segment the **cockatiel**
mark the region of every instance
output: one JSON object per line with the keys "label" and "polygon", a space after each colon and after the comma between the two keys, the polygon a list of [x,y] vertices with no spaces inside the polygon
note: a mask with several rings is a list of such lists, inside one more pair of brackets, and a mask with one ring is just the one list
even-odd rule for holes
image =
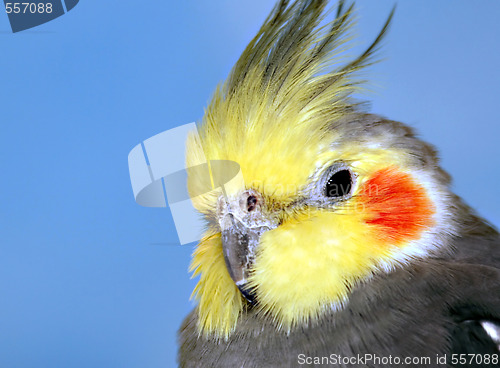
{"label": "cockatiel", "polygon": [[[496,325],[500,320],[500,241],[498,232],[450,191],[450,177],[440,168],[434,148],[416,137],[411,128],[403,124],[363,112],[363,105],[353,100],[352,94],[360,88],[358,72],[371,63],[390,22],[392,13],[373,43],[357,58],[346,60],[345,51],[353,19],[353,6],[339,2],[333,21],[324,26],[326,0],[280,0],[234,67],[229,77],[215,92],[197,132],[187,139],[187,166],[195,166],[204,160],[237,162],[244,180],[192,198],[195,208],[206,217],[207,231],[194,252],[191,270],[200,278],[193,294],[198,304],[181,325],[179,361],[180,367],[290,367],[308,365],[367,367],[416,366],[428,367],[459,366],[500,367]],[[201,178],[188,173],[189,192],[196,194]]]}

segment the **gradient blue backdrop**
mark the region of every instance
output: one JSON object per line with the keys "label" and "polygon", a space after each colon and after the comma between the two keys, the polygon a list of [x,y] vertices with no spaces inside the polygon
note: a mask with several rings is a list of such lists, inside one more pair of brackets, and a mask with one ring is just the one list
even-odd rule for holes
{"label": "gradient blue backdrop", "polygon": [[[216,83],[223,79],[272,6],[272,0],[246,1],[221,0],[176,2],[99,1],[81,1],[71,12],[45,25],[17,34],[11,34],[6,14],[0,11],[0,200],[0,368],[83,367],[104,368],[154,368],[175,367],[176,331],[184,315],[193,307],[188,298],[194,285],[187,271],[192,246],[175,246],[176,235],[168,209],[141,208],[133,200],[127,165],[127,153],[137,143],[164,130],[199,119]],[[500,1],[431,1],[399,1],[392,29],[381,54],[387,59],[371,68],[370,75],[377,85],[376,93],[367,97],[373,102],[371,111],[414,125],[425,139],[439,147],[444,166],[454,177],[454,189],[483,215],[500,225],[498,190],[500,154],[498,112],[500,85],[499,23]],[[394,0],[359,0],[359,44],[371,42],[394,4]]]}

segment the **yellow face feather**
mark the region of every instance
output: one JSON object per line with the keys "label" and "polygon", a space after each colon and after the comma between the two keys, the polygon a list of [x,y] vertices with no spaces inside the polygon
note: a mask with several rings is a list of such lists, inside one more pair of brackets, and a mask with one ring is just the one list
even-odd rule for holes
{"label": "yellow face feather", "polygon": [[193,277],[199,276],[200,279],[193,293],[199,301],[198,309],[199,313],[199,322],[200,332],[212,333],[218,337],[226,337],[232,331],[243,308],[243,301],[240,292],[229,275],[224,260],[221,241],[219,234],[203,238],[197,247],[193,257],[193,261],[190,269],[193,273]]}
{"label": "yellow face feather", "polygon": [[[351,22],[352,8],[339,10],[328,31],[321,33],[318,27],[325,4],[321,1],[298,1],[289,6],[282,1],[244,52],[227,81],[217,89],[196,134],[190,136],[187,143],[187,166],[193,166],[206,160],[232,160],[240,165],[245,183],[226,187],[225,197],[235,198],[244,191],[251,189],[261,194],[267,204],[266,210],[280,225],[261,236],[249,283],[257,296],[256,310],[275,321],[277,328],[287,330],[315,319],[326,309],[340,308],[348,299],[350,289],[380,270],[387,270],[433,249],[429,240],[436,233],[452,232],[452,228],[437,228],[448,204],[448,192],[431,174],[418,168],[410,148],[392,146],[385,134],[373,134],[364,139],[352,134],[349,118],[357,109],[348,96],[358,88],[352,74],[366,64],[388,25],[388,21],[377,39],[360,58],[343,65],[338,50],[343,47]],[[234,329],[247,304],[226,268],[217,214],[217,203],[223,191],[213,192],[193,198],[193,204],[211,222],[206,234],[194,252],[191,270],[200,278],[193,295],[198,300],[199,332],[226,338]],[[356,177],[351,197],[332,208],[296,205],[310,188],[317,186],[328,167],[339,162],[348,165]],[[200,178],[188,175],[188,188],[195,193]],[[399,226],[403,216],[411,226]],[[405,138],[409,133],[404,131],[400,135]]]}
{"label": "yellow face feather", "polygon": [[[291,213],[281,212],[282,223],[278,227],[263,234],[250,285],[257,290],[258,302],[257,308],[274,319],[278,327],[286,330],[314,319],[328,308],[339,308],[348,298],[349,290],[359,282],[369,277],[377,270],[395,266],[406,261],[393,256],[402,249],[413,244],[389,244],[378,236],[376,227],[365,221],[372,215],[359,196],[360,190],[377,169],[395,166],[404,171],[406,161],[402,152],[386,149],[362,149],[358,146],[346,147],[342,151],[312,152],[303,151],[300,161],[306,165],[280,165],[283,151],[279,145],[273,145],[271,139],[269,152],[259,160],[245,161],[239,155],[219,157],[229,160],[239,156],[246,183],[239,191],[251,188],[258,190],[271,202],[290,202],[295,199],[299,188],[306,185],[317,169],[335,161],[350,162],[358,176],[352,198],[334,210],[307,208]],[[244,300],[229,274],[224,261],[220,234],[209,235],[199,243],[193,257],[193,269],[200,279],[194,293],[199,302],[198,310],[200,331],[222,337],[228,336],[234,328],[239,316],[244,310]],[[302,182],[298,179],[283,186],[283,178],[303,178]],[[245,174],[248,172],[259,173],[253,177]],[[206,208],[199,208],[203,212],[211,212]],[[368,189],[376,191],[378,187]],[[316,149],[322,145],[315,145]]]}

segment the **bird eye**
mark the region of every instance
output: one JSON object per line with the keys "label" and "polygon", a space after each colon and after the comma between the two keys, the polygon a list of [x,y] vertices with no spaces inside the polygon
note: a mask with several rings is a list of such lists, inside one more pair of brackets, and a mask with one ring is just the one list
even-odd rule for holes
{"label": "bird eye", "polygon": [[327,181],[325,187],[325,196],[331,198],[339,198],[347,196],[351,191],[353,184],[353,177],[350,170],[344,168],[337,171],[332,174]]}

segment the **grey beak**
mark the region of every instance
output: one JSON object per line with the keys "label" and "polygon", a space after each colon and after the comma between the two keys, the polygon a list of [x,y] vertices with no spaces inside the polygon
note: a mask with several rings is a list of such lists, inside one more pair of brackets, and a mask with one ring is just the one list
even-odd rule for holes
{"label": "grey beak", "polygon": [[247,286],[248,280],[255,257],[255,252],[261,236],[264,232],[271,229],[267,226],[262,226],[249,228],[229,213],[225,216],[229,216],[233,225],[222,231],[222,241],[225,263],[231,277],[246,299],[253,304],[255,301],[255,297]]}
{"label": "grey beak", "polygon": [[263,200],[259,193],[252,190],[247,190],[229,202],[226,198],[219,198],[219,219],[221,230],[223,252],[226,266],[231,277],[241,292],[250,303],[255,303],[255,297],[248,286],[248,282],[252,269],[260,239],[263,233],[275,227],[274,223],[263,216],[262,209]]}

